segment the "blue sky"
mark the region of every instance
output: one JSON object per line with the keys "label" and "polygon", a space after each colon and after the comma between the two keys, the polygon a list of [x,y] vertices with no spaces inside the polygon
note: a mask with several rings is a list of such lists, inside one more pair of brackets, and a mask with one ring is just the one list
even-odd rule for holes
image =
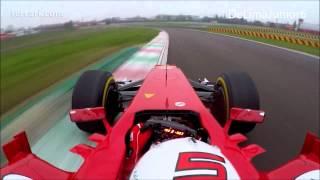
{"label": "blue sky", "polygon": [[215,14],[240,17],[243,16],[250,20],[272,21],[293,23],[293,21],[299,18],[304,18],[306,23],[319,24],[319,1],[299,1],[295,0],[291,1],[287,0],[278,1],[274,0],[264,1],[206,1],[163,1],[159,0],[155,1],[149,1],[145,0],[141,1],[127,1],[123,0],[119,1],[75,1],[77,0],[69,1],[29,1],[1,0],[1,28],[6,27],[11,24],[17,27],[27,27],[36,26],[42,24],[49,24],[65,22],[71,20],[99,20],[108,17],[123,17],[142,16],[151,17],[160,14],[186,14],[204,16],[212,16]]}

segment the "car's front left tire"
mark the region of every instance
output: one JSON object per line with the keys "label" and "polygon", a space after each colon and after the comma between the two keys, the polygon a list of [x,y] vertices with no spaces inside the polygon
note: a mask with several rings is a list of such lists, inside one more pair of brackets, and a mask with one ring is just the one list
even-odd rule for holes
{"label": "car's front left tire", "polygon": [[[106,111],[106,117],[110,124],[113,124],[114,119],[120,111],[120,106],[118,100],[117,84],[115,82],[111,73],[98,70],[91,70],[85,72],[81,75],[74,88],[72,96],[72,109],[78,109],[96,107],[104,107]],[[98,121],[84,122],[77,122],[76,124],[78,128],[86,132],[91,133],[97,132],[100,133],[105,133],[105,129],[102,120],[96,120]]]}

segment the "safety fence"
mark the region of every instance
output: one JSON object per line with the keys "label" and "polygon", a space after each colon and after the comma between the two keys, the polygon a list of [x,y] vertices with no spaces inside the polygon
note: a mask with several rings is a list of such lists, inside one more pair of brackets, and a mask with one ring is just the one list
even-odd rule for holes
{"label": "safety fence", "polygon": [[211,32],[220,33],[232,34],[236,35],[253,37],[273,40],[286,42],[294,44],[302,45],[317,48],[319,48],[320,46],[319,36],[310,35],[306,35],[302,36],[302,34],[300,35],[286,33],[285,31],[278,30],[273,30],[270,28],[256,28],[252,29],[248,28],[243,28],[228,26],[214,26],[207,29]]}

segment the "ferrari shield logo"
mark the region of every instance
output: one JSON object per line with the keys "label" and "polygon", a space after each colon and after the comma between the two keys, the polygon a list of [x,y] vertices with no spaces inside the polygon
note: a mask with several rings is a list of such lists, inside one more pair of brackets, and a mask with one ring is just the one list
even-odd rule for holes
{"label": "ferrari shield logo", "polygon": [[151,98],[156,94],[152,93],[144,93],[145,98],[147,99]]}

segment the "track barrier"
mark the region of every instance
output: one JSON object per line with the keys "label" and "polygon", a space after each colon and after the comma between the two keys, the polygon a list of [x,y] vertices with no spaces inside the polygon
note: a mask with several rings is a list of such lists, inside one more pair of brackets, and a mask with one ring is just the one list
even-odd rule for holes
{"label": "track barrier", "polygon": [[320,45],[319,36],[311,35],[306,34],[308,33],[300,33],[294,34],[294,32],[291,33],[281,30],[266,28],[255,28],[253,29],[247,28],[227,27],[229,26],[223,27],[218,26],[220,27],[210,27],[208,30],[211,32],[220,33],[233,34],[243,36],[248,36],[266,39],[276,40],[277,41],[281,41],[294,44],[307,46],[315,48],[320,48]]}

